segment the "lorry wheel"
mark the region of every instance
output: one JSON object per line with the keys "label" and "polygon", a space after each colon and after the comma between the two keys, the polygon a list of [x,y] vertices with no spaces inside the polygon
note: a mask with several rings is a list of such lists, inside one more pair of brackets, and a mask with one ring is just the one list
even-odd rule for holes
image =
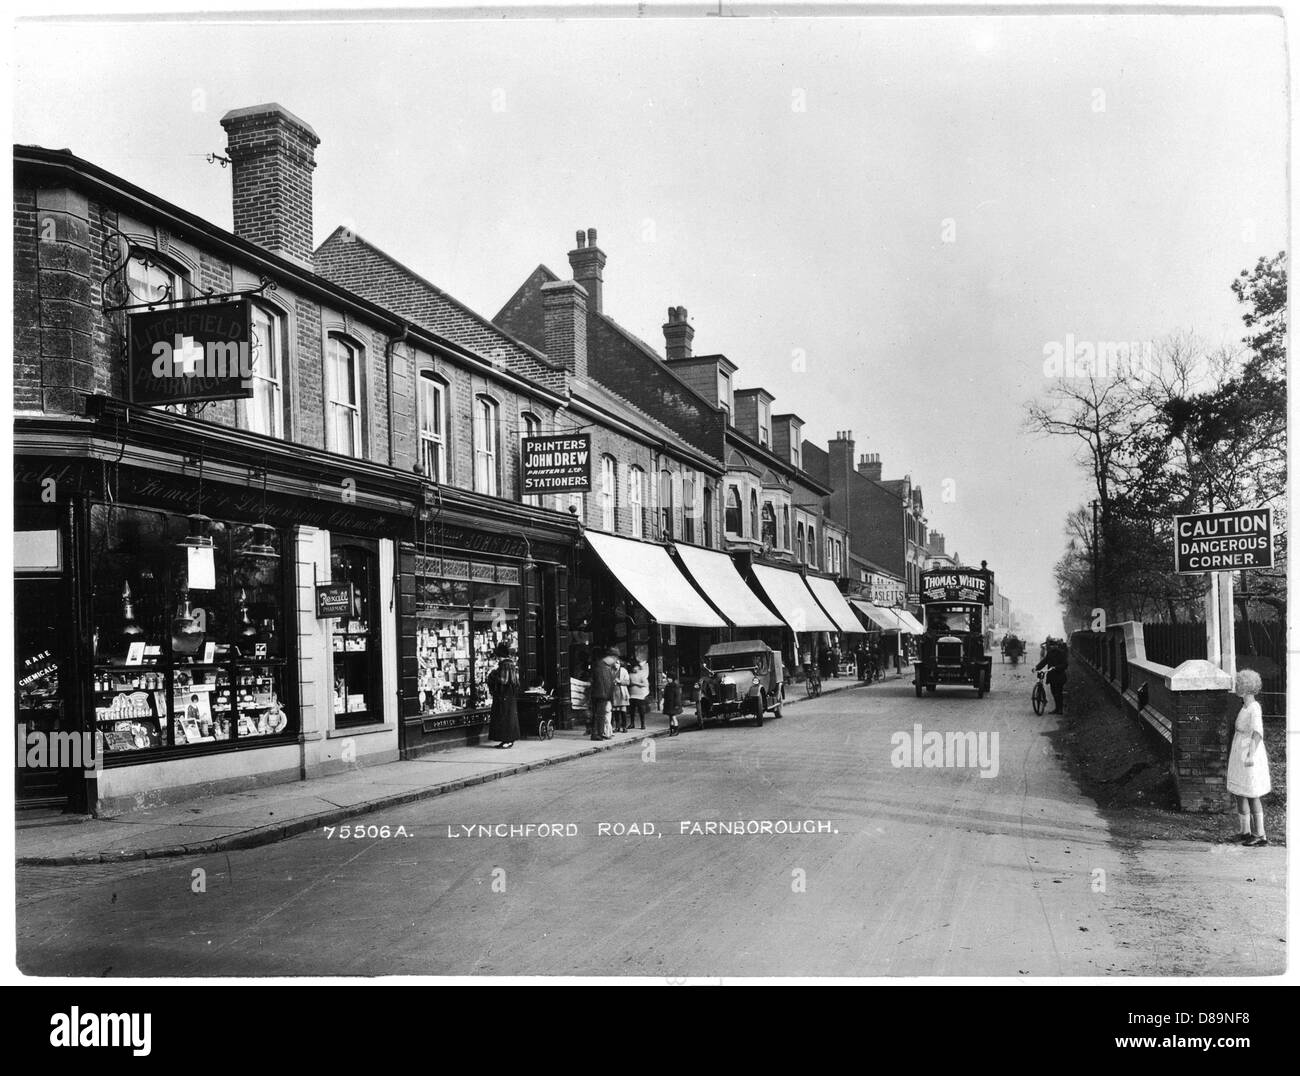
{"label": "lorry wheel", "polygon": [[983,699],[985,692],[982,680],[977,686],[977,698]]}
{"label": "lorry wheel", "polygon": [[917,698],[921,698],[923,689],[922,684],[919,678],[915,682],[915,693]]}
{"label": "lorry wheel", "polygon": [[937,685],[931,684],[926,686],[927,693],[934,694],[936,691]]}

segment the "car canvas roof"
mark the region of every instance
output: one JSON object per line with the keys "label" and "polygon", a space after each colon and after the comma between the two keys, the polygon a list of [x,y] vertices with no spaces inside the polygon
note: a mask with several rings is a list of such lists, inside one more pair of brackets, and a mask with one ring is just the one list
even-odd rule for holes
{"label": "car canvas roof", "polygon": [[771,649],[768,645],[760,640],[748,640],[717,643],[712,645],[706,652],[706,656],[717,656],[752,653],[759,651],[770,651]]}

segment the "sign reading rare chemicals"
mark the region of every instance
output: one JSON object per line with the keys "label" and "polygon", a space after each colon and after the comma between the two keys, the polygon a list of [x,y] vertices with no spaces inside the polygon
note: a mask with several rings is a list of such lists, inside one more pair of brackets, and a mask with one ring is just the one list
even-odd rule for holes
{"label": "sign reading rare chemicals", "polygon": [[1272,510],[1268,508],[1251,509],[1174,517],[1175,571],[1183,574],[1273,567],[1274,562]]}
{"label": "sign reading rare chemicals", "polygon": [[988,605],[991,600],[991,579],[988,573],[972,569],[943,569],[922,571],[920,578],[920,603],[967,602]]}
{"label": "sign reading rare chemicals", "polygon": [[534,494],[572,492],[591,492],[591,434],[566,434],[524,437],[521,443],[522,491],[525,495]]}
{"label": "sign reading rare chemicals", "polygon": [[352,616],[354,609],[354,592],[352,583],[340,583],[338,584],[317,584],[316,589],[316,614],[318,619]]}
{"label": "sign reading rare chemicals", "polygon": [[128,401],[146,405],[169,404],[252,397],[256,342],[250,332],[251,306],[247,299],[215,303],[171,307],[130,313],[128,373]]}

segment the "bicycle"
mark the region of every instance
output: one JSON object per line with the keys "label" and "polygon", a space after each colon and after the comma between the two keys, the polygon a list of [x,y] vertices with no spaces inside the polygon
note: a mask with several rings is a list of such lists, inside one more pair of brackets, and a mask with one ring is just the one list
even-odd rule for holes
{"label": "bicycle", "polygon": [[806,695],[809,697],[815,697],[821,695],[821,679],[815,667],[810,663],[804,665]]}
{"label": "bicycle", "polygon": [[1041,716],[1045,711],[1047,704],[1047,693],[1045,685],[1045,671],[1039,671],[1031,695],[1032,704],[1035,714]]}

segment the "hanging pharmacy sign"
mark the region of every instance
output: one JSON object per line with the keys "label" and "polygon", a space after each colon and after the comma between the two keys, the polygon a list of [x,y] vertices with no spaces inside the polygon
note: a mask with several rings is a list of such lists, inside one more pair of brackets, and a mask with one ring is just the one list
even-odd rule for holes
{"label": "hanging pharmacy sign", "polygon": [[566,434],[560,435],[532,436],[521,438],[522,493],[526,495],[572,492],[591,493],[591,434]]}
{"label": "hanging pharmacy sign", "polygon": [[253,397],[253,367],[257,352],[250,328],[251,306],[247,299],[172,307],[130,313],[127,400],[142,405],[174,404]]}
{"label": "hanging pharmacy sign", "polygon": [[1274,562],[1272,508],[1241,510],[1174,517],[1175,569],[1177,573],[1187,574],[1273,567]]}

